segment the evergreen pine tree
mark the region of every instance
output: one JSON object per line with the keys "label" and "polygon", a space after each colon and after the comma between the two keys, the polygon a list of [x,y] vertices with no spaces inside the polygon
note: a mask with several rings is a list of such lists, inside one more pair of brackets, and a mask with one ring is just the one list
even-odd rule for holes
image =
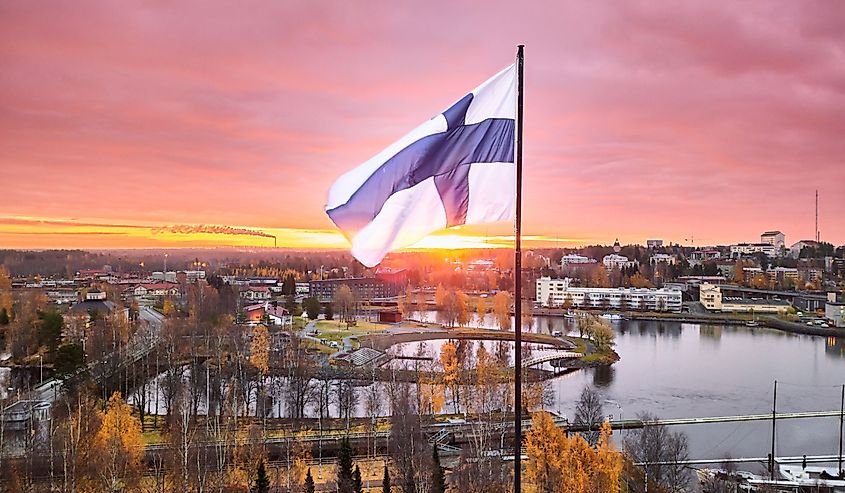
{"label": "evergreen pine tree", "polygon": [[269,493],[270,482],[266,472],[264,461],[262,460],[259,464],[257,471],[255,480],[253,488],[253,493]]}
{"label": "evergreen pine tree", "polygon": [[446,490],[445,473],[440,461],[437,444],[433,445],[432,460],[431,483],[431,493],[445,493]]}
{"label": "evergreen pine tree", "polygon": [[352,465],[354,452],[347,436],[342,440],[338,456],[338,460],[337,481],[338,493],[353,493],[353,470]]}
{"label": "evergreen pine tree", "polygon": [[315,493],[315,486],[311,471],[310,467],[307,471],[307,473],[304,484],[305,484],[305,492],[308,493]]}
{"label": "evergreen pine tree", "polygon": [[387,465],[385,465],[384,468],[384,472],[382,489],[382,493],[391,493],[391,482],[389,472]]}
{"label": "evergreen pine tree", "polygon": [[8,325],[10,322],[9,318],[8,313],[5,307],[1,308],[0,309],[0,325]]}
{"label": "evergreen pine tree", "polygon": [[361,474],[360,469],[358,465],[356,465],[353,474],[352,480],[354,493],[363,493],[363,486]]}

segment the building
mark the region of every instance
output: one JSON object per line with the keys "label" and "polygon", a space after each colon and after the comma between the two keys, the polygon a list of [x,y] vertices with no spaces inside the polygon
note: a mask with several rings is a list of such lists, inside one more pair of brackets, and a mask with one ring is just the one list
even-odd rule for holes
{"label": "building", "polygon": [[767,313],[774,314],[784,314],[793,306],[785,300],[756,298],[723,297],[722,302],[722,312],[748,313],[755,314]]}
{"label": "building", "polygon": [[560,264],[562,268],[572,265],[586,265],[598,263],[596,260],[588,257],[576,254],[566,254],[561,257]]}
{"label": "building", "polygon": [[639,309],[657,311],[681,312],[682,304],[682,294],[680,290],[672,289],[622,288],[600,288],[572,287],[570,278],[552,279],[548,277],[542,277],[536,281],[536,299],[542,306],[554,308],[569,305],[573,307],[583,308],[624,309]]}
{"label": "building", "polygon": [[789,247],[789,255],[794,258],[799,258],[801,250],[806,247],[816,248],[818,246],[818,242],[811,240],[801,240]]}
{"label": "building", "polygon": [[776,256],[777,251],[774,245],[767,243],[740,243],[730,246],[730,252],[731,258],[740,258],[744,256],[750,256],[758,253],[762,253],[767,256],[772,257]]}
{"label": "building", "polygon": [[636,262],[630,260],[625,256],[614,253],[615,254],[610,254],[604,257],[603,258],[602,262],[606,269],[611,270],[616,269],[620,269],[631,266],[636,264]]}
{"label": "building", "polygon": [[722,311],[722,296],[721,289],[716,285],[706,283],[699,286],[699,300],[706,309],[714,311]]}
{"label": "building", "polygon": [[100,315],[109,315],[115,310],[116,306],[113,302],[106,299],[106,293],[96,289],[93,289],[87,292],[85,300],[72,306],[69,310],[68,314],[89,314],[96,313]]}
{"label": "building", "polygon": [[775,283],[783,283],[790,281],[793,286],[797,284],[799,277],[799,272],[797,268],[777,267],[770,267],[766,272],[769,281]]}
{"label": "building", "polygon": [[832,293],[828,293],[828,299],[825,305],[825,317],[832,322],[834,327],[845,327],[845,301],[837,300],[836,293],[830,292]]}
{"label": "building", "polygon": [[271,325],[282,326],[288,326],[292,324],[292,316],[284,307],[280,307],[273,303],[265,302],[244,307],[245,321],[249,324],[254,324],[261,323],[265,321]]}
{"label": "building", "polygon": [[646,241],[646,244],[647,248],[661,248],[663,245],[663,240],[661,239],[650,239]]}
{"label": "building", "polygon": [[250,286],[240,292],[240,295],[243,299],[251,301],[263,301],[270,300],[271,296],[271,290],[266,286]]}
{"label": "building", "polygon": [[151,279],[155,281],[159,281],[171,283],[177,283],[177,272],[173,271],[161,272],[163,271],[156,271],[151,273]]}
{"label": "building", "polygon": [[655,265],[660,263],[664,263],[673,265],[677,262],[675,256],[668,254],[661,253],[657,253],[651,256],[650,262]]}
{"label": "building", "polygon": [[392,282],[376,277],[362,277],[360,278],[351,278],[316,280],[310,281],[310,294],[318,299],[321,303],[325,303],[333,301],[337,291],[341,286],[346,285],[350,288],[357,299],[363,301],[368,301],[376,299],[392,298],[403,293],[405,284],[400,282]]}
{"label": "building", "polygon": [[703,249],[701,250],[696,250],[690,253],[689,258],[689,262],[690,266],[699,265],[707,261],[718,259],[721,257],[721,253],[719,250],[711,249]]}
{"label": "building", "polygon": [[140,284],[132,290],[132,295],[139,304],[144,305],[150,305],[163,302],[164,298],[178,296],[180,293],[178,284],[166,283]]}
{"label": "building", "polygon": [[768,231],[761,234],[760,239],[760,244],[769,244],[775,247],[777,254],[780,254],[785,248],[785,236],[782,232],[778,231]]}

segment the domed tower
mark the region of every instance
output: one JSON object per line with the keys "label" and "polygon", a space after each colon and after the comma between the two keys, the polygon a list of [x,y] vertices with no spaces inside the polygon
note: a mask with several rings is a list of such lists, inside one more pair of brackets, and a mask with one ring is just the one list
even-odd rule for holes
{"label": "domed tower", "polygon": [[613,246],[613,248],[614,252],[618,254],[621,250],[621,246],[617,238]]}

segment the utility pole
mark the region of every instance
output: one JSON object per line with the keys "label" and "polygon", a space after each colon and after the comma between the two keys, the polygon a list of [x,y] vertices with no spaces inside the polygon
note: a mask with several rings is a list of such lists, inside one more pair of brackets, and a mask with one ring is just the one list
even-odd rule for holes
{"label": "utility pole", "polygon": [[820,236],[818,222],[818,191],[816,188],[815,195],[815,231],[816,235],[815,239],[817,243],[820,241]]}
{"label": "utility pole", "polygon": [[845,423],[845,383],[842,386],[841,400],[840,417],[839,447],[839,455],[838,459],[839,473],[840,478],[845,477],[845,471],[842,466],[843,460],[843,426]]}
{"label": "utility pole", "polygon": [[773,481],[775,478],[775,456],[776,434],[776,411],[777,389],[777,379],[774,382],[773,404],[772,417],[772,430],[771,445],[770,472],[770,476]]}

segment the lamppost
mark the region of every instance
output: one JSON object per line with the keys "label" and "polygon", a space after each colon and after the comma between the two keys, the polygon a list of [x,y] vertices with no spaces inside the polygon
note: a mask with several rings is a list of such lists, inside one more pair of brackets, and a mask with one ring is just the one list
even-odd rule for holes
{"label": "lamppost", "polygon": [[[621,428],[620,431],[620,436],[622,444],[622,449],[623,457],[625,454],[625,448],[626,444],[625,441],[624,426],[623,409],[621,405],[617,401],[608,399],[603,402],[614,405],[618,408],[619,412],[619,419]],[[628,489],[628,482],[626,476],[625,480],[626,484],[626,492]],[[648,487],[646,483],[646,491]],[[612,420],[612,413],[610,416]]]}
{"label": "lamppost", "polygon": [[43,358],[41,354],[38,355],[39,359],[40,375],[39,386],[44,383],[43,382]]}

